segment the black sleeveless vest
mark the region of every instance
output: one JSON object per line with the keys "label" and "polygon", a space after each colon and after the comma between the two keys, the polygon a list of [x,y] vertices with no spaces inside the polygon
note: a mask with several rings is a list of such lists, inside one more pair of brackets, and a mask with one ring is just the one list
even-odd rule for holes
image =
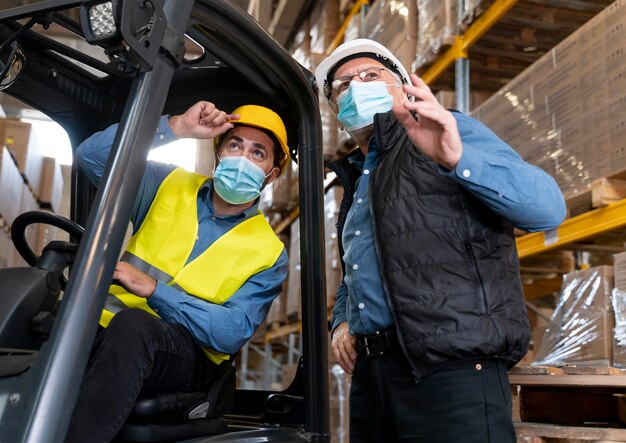
{"label": "black sleeveless vest", "polygon": [[[371,179],[369,192],[380,270],[404,351],[417,376],[424,375],[451,362],[476,358],[501,358],[512,367],[527,352],[530,330],[523,298],[516,247],[512,226],[463,188],[442,174],[435,162],[418,152],[402,127],[391,113],[375,116],[374,134],[381,157]],[[341,243],[343,225],[354,194],[356,179],[360,174],[343,158],[332,165],[346,191],[340,210],[338,226],[341,256],[344,252]]]}

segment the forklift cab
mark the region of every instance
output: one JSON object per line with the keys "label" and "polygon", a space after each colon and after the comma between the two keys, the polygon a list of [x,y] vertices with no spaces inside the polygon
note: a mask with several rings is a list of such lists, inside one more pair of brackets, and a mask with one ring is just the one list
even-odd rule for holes
{"label": "forklift cab", "polygon": [[[314,79],[246,13],[225,0],[44,0],[0,11],[0,89],[58,122],[68,133],[73,149],[93,133],[120,122],[105,172],[97,191],[75,163],[72,169],[71,220],[39,212],[22,214],[11,226],[15,247],[32,267],[0,270],[0,442],[63,442],[100,318],[157,122],[162,114],[178,114],[203,98],[228,111],[249,102],[273,108],[287,125],[292,158],[298,162],[301,251],[302,337],[302,358],[293,384],[282,392],[237,389],[233,396],[219,387],[203,394],[210,404],[224,404],[232,408],[203,415],[203,408],[180,414],[179,404],[191,399],[167,397],[158,409],[179,411],[176,421],[166,413],[168,423],[144,421],[141,427],[123,430],[115,441],[260,442],[330,441],[329,422],[323,223],[323,174],[321,128]],[[32,223],[51,223],[70,233],[71,242],[53,242],[37,258],[24,239],[25,228]],[[62,28],[105,52],[108,62],[45,34],[52,28]],[[189,58],[185,43],[200,47],[200,54]],[[67,11],[80,7],[80,21]],[[225,371],[224,385],[232,383],[232,373]],[[67,281],[62,270],[70,267]]]}

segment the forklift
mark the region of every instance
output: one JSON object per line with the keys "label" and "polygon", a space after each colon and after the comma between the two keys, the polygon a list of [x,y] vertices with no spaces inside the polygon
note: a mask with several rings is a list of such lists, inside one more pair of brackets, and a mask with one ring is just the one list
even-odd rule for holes
{"label": "forklift", "polygon": [[[0,11],[0,90],[48,116],[64,128],[74,149],[90,135],[115,123],[120,123],[106,168],[97,190],[74,161],[71,176],[71,220],[39,210],[21,214],[10,227],[14,246],[30,267],[0,269],[0,443],[58,443],[64,441],[113,274],[159,117],[164,114],[180,114],[197,100],[208,100],[227,111],[249,102],[272,108],[286,122],[293,160],[299,164],[299,185],[302,322],[302,354],[293,383],[283,391],[236,389],[230,398],[220,386],[190,396],[167,395],[164,405],[144,404],[147,415],[125,424],[115,442],[330,442],[327,325],[324,252],[322,133],[316,86],[312,74],[300,65],[245,11],[225,0],[42,0]],[[26,229],[34,223],[49,224],[69,233],[70,241],[51,241],[38,256],[25,240]],[[49,29],[62,27],[95,51],[81,50],[47,33]],[[186,49],[190,42],[201,50],[191,56]]]}

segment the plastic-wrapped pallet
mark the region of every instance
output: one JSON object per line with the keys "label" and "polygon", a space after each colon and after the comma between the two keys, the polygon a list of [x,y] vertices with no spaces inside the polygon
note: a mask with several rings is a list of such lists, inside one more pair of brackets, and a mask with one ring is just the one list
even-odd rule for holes
{"label": "plastic-wrapped pallet", "polygon": [[451,44],[454,37],[457,33],[457,0],[417,0],[417,50],[415,59],[412,68],[414,71],[434,61],[440,52],[442,46]]}
{"label": "plastic-wrapped pallet", "polygon": [[579,365],[611,365],[614,317],[611,301],[611,293],[613,286],[613,267],[604,265],[570,273],[564,275],[560,295],[557,304],[536,354],[533,366],[574,364]]}
{"label": "plastic-wrapped pallet", "polygon": [[626,367],[626,251],[613,255],[614,265],[614,286],[611,299],[615,318],[615,323],[613,347],[613,363],[615,366]]}
{"label": "plastic-wrapped pallet", "polygon": [[351,384],[351,376],[344,371],[339,364],[334,364],[330,369],[330,385],[331,431],[332,441],[339,443],[349,443],[349,395]]}

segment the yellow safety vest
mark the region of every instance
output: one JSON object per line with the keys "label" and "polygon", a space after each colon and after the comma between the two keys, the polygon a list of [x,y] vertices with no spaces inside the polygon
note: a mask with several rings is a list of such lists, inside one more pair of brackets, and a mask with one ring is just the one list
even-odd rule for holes
{"label": "yellow safety vest", "polygon": [[[205,251],[189,263],[185,264],[194,246],[198,230],[197,207],[197,193],[208,178],[176,167],[163,181],[140,228],[131,238],[122,259],[154,278],[189,294],[216,304],[222,304],[232,296],[248,278],[274,265],[284,247],[261,213],[240,223],[218,239]],[[158,316],[148,305],[146,299],[130,294],[119,285],[112,285],[100,321],[101,326],[106,327],[117,312],[129,308],[139,308]],[[206,356],[217,364],[228,359],[229,355],[205,348]]]}

